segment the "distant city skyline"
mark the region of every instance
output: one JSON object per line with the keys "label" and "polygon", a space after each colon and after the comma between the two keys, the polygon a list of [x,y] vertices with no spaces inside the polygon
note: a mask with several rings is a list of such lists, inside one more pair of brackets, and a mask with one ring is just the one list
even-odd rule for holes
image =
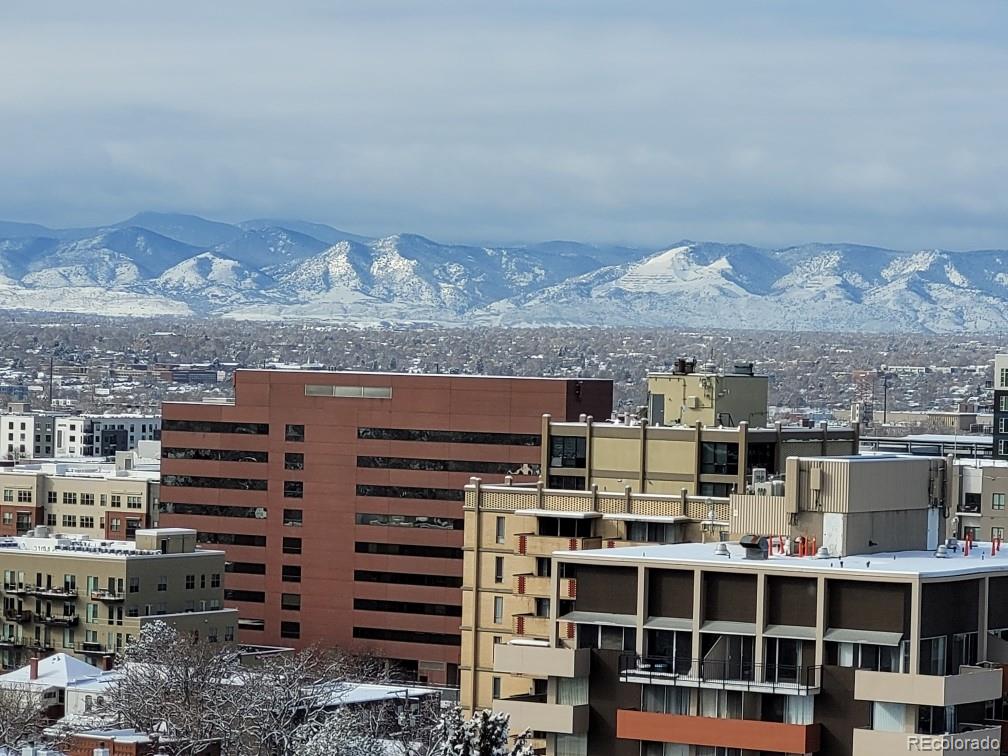
{"label": "distant city skyline", "polygon": [[0,99],[6,116],[0,123],[0,218],[59,227],[111,223],[145,209],[192,213],[229,222],[258,217],[309,219],[368,236],[410,232],[446,241],[509,243],[561,239],[655,247],[679,239],[734,241],[776,247],[815,241],[859,243],[897,248],[1008,248],[1008,155],[1003,138],[1008,120],[1008,4],[985,0],[964,7],[932,2],[852,2],[834,8],[788,0],[768,6],[730,0],[713,8],[678,2],[604,3],[591,0],[485,5],[449,0],[418,5],[398,0],[359,3],[300,0],[281,7],[258,1],[145,7],[119,0],[84,6],[64,0],[43,4],[13,0],[0,6]]}

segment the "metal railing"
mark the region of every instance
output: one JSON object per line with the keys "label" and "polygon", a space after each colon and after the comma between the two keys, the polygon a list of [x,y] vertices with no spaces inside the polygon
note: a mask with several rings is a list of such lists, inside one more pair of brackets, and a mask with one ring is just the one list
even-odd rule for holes
{"label": "metal railing", "polygon": [[680,684],[696,687],[754,690],[766,692],[806,693],[819,690],[821,683],[821,665],[806,665],[763,664],[739,659],[726,659],[708,660],[683,657],[669,657],[625,653],[620,656],[619,669],[621,680],[625,682],[632,677],[634,682],[639,682],[642,678],[652,684]]}

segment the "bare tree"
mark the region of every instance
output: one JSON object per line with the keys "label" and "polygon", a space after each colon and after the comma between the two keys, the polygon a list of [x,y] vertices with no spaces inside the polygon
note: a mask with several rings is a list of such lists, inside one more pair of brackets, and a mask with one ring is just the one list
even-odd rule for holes
{"label": "bare tree", "polygon": [[41,696],[37,692],[26,686],[12,686],[0,689],[0,748],[14,748],[29,742],[39,742],[42,738],[42,731],[46,723]]}

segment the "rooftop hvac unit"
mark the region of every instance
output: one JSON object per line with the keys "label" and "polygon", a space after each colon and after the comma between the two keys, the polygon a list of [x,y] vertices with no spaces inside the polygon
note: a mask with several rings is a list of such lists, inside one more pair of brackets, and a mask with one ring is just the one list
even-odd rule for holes
{"label": "rooftop hvac unit", "polygon": [[686,406],[688,409],[695,410],[700,407],[700,402],[699,397],[695,396],[686,396]]}
{"label": "rooftop hvac unit", "polygon": [[752,482],[754,486],[763,483],[767,481],[767,468],[753,468],[752,473]]}

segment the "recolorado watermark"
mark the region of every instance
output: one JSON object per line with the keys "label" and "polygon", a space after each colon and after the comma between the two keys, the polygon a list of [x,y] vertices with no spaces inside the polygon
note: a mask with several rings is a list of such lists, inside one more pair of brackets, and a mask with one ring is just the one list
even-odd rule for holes
{"label": "recolorado watermark", "polygon": [[951,750],[962,752],[991,753],[999,753],[1001,744],[1000,738],[993,736],[976,737],[965,734],[950,735],[908,735],[907,740],[908,752],[940,752]]}

